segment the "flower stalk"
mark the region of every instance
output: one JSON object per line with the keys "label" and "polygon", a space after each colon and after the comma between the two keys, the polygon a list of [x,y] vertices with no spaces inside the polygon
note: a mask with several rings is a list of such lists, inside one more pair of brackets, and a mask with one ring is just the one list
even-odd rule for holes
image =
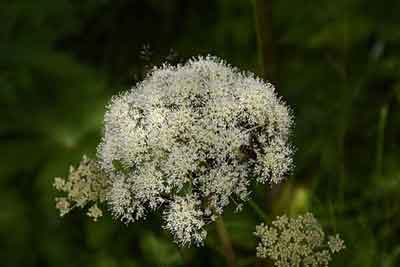
{"label": "flower stalk", "polygon": [[226,260],[229,267],[235,267],[236,265],[236,258],[231,240],[227,231],[224,223],[222,217],[221,217],[216,220],[216,228],[218,236],[222,243],[223,247],[223,252]]}

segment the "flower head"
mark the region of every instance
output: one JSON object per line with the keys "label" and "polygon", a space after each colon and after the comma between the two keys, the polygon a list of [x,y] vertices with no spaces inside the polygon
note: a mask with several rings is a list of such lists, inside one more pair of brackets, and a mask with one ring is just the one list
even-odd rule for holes
{"label": "flower head", "polygon": [[[196,218],[208,217],[212,219],[223,213],[223,208],[233,200],[239,205],[248,199],[250,183],[255,176],[260,183],[279,183],[290,169],[292,161],[291,157],[292,151],[287,141],[292,120],[285,104],[277,97],[273,86],[249,74],[242,73],[217,58],[209,57],[203,58],[199,57],[179,66],[164,65],[152,71],[143,81],[130,91],[112,99],[105,117],[105,128],[103,140],[99,146],[98,151],[101,166],[113,179],[109,196],[112,213],[128,222],[144,217],[147,210],[155,210],[164,204],[166,218],[172,218],[186,202],[186,208],[196,206]],[[171,220],[168,227],[178,239],[186,240],[189,235],[198,241],[203,234],[198,235],[193,232],[177,234],[179,226],[173,227]],[[191,225],[190,217],[179,217],[187,220]]]}
{"label": "flower head", "polygon": [[95,203],[89,210],[87,214],[95,220],[102,215],[102,211],[97,207],[97,203],[105,202],[108,189],[108,179],[101,170],[96,161],[90,159],[84,156],[78,168],[70,167],[69,176],[65,179],[59,177],[55,177],[53,186],[59,191],[66,193],[66,197],[60,197],[56,198],[56,208],[60,211],[60,215],[63,216],[75,207],[83,208],[89,203]]}
{"label": "flower head", "polygon": [[[292,150],[288,143],[289,132],[292,122],[287,106],[276,94],[273,85],[264,82],[250,73],[244,73],[216,58],[207,56],[189,60],[186,64],[174,66],[166,65],[153,69],[144,80],[129,91],[113,98],[108,106],[104,121],[104,135],[98,149],[98,164],[108,178],[106,197],[111,211],[115,216],[125,222],[131,222],[144,218],[148,212],[161,209],[166,223],[164,227],[173,234],[177,242],[184,245],[201,244],[206,234],[203,228],[206,224],[215,220],[232,201],[237,205],[236,210],[240,210],[250,194],[249,185],[254,182],[267,183],[279,183],[291,168],[292,162]],[[88,213],[94,215],[101,214],[94,209]],[[57,186],[63,188],[62,181],[57,181]]]}
{"label": "flower head", "polygon": [[315,266],[328,266],[331,259],[331,254],[336,253],[345,248],[343,240],[340,239],[338,235],[328,237],[328,241],[326,241],[324,232],[321,226],[311,213],[307,213],[294,218],[289,218],[285,215],[279,217],[269,226],[262,224],[256,227],[255,235],[261,240],[257,247],[257,256],[261,258],[268,258],[272,259],[276,267]]}

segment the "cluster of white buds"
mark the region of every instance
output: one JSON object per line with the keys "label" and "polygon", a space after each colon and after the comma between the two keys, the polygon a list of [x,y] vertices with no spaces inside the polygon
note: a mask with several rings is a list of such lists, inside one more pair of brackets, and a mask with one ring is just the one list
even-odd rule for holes
{"label": "cluster of white buds", "polygon": [[270,258],[276,267],[294,267],[301,266],[308,267],[327,266],[331,260],[331,255],[340,251],[345,248],[344,242],[340,239],[338,235],[330,236],[326,240],[324,231],[321,226],[311,213],[307,213],[304,215],[300,215],[294,218],[288,218],[285,214],[272,222],[272,226],[262,224],[256,227],[255,235],[260,239],[257,249],[257,256],[261,258]]}
{"label": "cluster of white buds", "polygon": [[105,117],[104,135],[98,149],[98,163],[107,176],[110,185],[107,194],[107,201],[113,215],[125,222],[131,222],[144,218],[149,211],[161,210],[164,215],[165,227],[172,233],[177,243],[181,245],[202,244],[206,234],[204,226],[216,219],[231,202],[236,204],[238,211],[249,197],[250,192],[249,187],[253,182],[266,183],[279,183],[290,170],[292,163],[292,150],[288,142],[292,119],[286,105],[276,94],[274,87],[251,74],[242,72],[219,59],[207,56],[189,60],[186,64],[174,66],[166,65],[153,69],[143,81],[127,92],[113,98],[108,107]]}

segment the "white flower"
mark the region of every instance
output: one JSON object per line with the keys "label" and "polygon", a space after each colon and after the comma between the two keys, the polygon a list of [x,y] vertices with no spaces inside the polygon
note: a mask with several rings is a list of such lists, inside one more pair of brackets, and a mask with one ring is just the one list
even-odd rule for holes
{"label": "white flower", "polygon": [[56,197],[56,208],[60,211],[60,215],[63,216],[73,209],[74,207],[78,207],[82,208],[86,206],[90,203],[95,203],[86,214],[95,220],[102,215],[102,211],[98,208],[97,203],[101,203],[105,201],[109,188],[108,178],[101,170],[97,162],[84,156],[77,168],[70,166],[69,176],[65,179],[58,177],[54,178],[54,186],[56,190],[66,193],[66,197]]}
{"label": "white flower", "polygon": [[103,214],[102,210],[98,208],[97,204],[95,204],[91,207],[90,207],[87,213],[88,216],[93,218],[94,221],[97,221],[99,217],[103,216]]}
{"label": "white flower", "polygon": [[[292,164],[292,150],[288,143],[289,132],[292,122],[287,106],[276,94],[273,86],[248,73],[244,73],[214,57],[200,57],[178,66],[164,65],[158,68],[154,68],[144,80],[129,91],[113,98],[108,106],[104,121],[104,135],[98,149],[99,165],[108,177],[107,201],[113,214],[125,222],[129,222],[144,218],[147,212],[162,209],[166,220],[166,227],[180,244],[201,244],[206,234],[203,225],[211,222],[223,213],[224,208],[234,201],[238,211],[250,195],[249,187],[252,181],[263,183],[279,183],[290,169]],[[58,187],[63,187],[62,181],[56,181]],[[199,228],[193,225],[199,223]]]}
{"label": "white flower", "polygon": [[344,241],[341,239],[340,238],[338,234],[334,235],[336,236],[330,236],[329,238],[328,245],[332,253],[335,253],[340,251],[346,248],[345,244],[344,246]]}
{"label": "white flower", "polygon": [[274,266],[279,267],[312,266],[327,266],[331,260],[331,255],[345,248],[343,240],[340,239],[338,235],[334,236],[329,236],[327,241],[322,227],[311,213],[307,213],[293,218],[289,218],[285,215],[278,217],[272,222],[272,226],[268,226],[263,224],[256,226],[256,230],[255,235],[261,240],[257,246],[257,257],[264,258],[269,258],[274,262]]}
{"label": "white flower", "polygon": [[203,228],[205,224],[203,220],[203,213],[200,208],[201,202],[195,195],[187,195],[184,197],[177,196],[170,204],[168,209],[164,213],[164,219],[166,223],[163,227],[172,233],[177,243],[182,246],[189,246],[193,243],[196,245],[201,245],[206,237],[207,233]]}

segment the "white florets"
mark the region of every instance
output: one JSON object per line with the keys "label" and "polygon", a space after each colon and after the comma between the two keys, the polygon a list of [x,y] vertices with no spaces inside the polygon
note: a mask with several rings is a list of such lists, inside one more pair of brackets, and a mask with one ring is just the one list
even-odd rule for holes
{"label": "white florets", "polygon": [[276,218],[270,226],[263,224],[256,226],[256,230],[255,235],[259,238],[259,242],[257,246],[257,257],[271,259],[276,267],[309,266],[315,267],[322,266],[327,267],[332,258],[333,254],[339,252],[345,248],[343,240],[337,235],[326,238],[323,230],[320,224],[310,212],[290,219],[285,215]]}
{"label": "white florets", "polygon": [[166,223],[164,227],[172,232],[177,242],[184,245],[193,243],[201,244],[206,234],[202,227],[222,213],[224,208],[233,201],[240,207],[249,197],[249,184],[255,181],[263,183],[279,183],[291,168],[292,160],[292,151],[288,143],[289,132],[292,122],[287,107],[277,96],[272,85],[264,82],[250,74],[243,73],[216,58],[207,57],[190,60],[186,64],[175,66],[165,65],[152,71],[144,80],[131,90],[112,99],[105,117],[104,137],[98,148],[99,165],[111,179],[108,201],[113,214],[127,222],[134,221],[146,216],[146,212],[162,207]]}
{"label": "white florets", "polygon": [[203,227],[205,224],[204,219],[203,212],[200,208],[201,202],[196,196],[192,195],[188,195],[184,197],[176,197],[174,201],[170,203],[169,207],[164,213],[164,218],[166,223],[163,227],[172,233],[173,233],[175,239],[181,246],[190,245],[193,243],[196,245],[201,245],[206,237],[207,233]]}
{"label": "white florets", "polygon": [[56,198],[56,208],[60,211],[60,215],[63,216],[68,213],[76,207],[83,208],[92,205],[88,210],[87,215],[95,220],[102,216],[102,210],[98,208],[98,204],[105,202],[108,194],[109,186],[108,178],[102,171],[97,162],[84,156],[82,160],[77,168],[70,166],[69,174],[67,178],[55,177],[53,185],[57,191],[63,192],[65,196]]}

